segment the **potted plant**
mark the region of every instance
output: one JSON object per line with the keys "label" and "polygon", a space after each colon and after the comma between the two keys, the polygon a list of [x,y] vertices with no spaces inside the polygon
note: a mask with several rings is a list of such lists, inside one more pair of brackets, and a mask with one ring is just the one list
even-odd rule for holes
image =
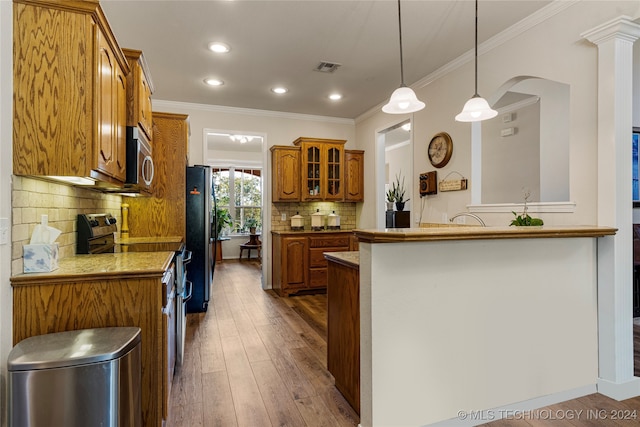
{"label": "potted plant", "polygon": [[252,217],[245,219],[244,226],[245,229],[249,229],[249,233],[252,234],[256,234],[256,229],[258,225],[258,221],[255,217]]}
{"label": "potted plant", "polygon": [[220,208],[216,206],[215,210],[216,224],[216,234],[215,238],[217,239],[221,235],[224,228],[232,226],[233,221],[229,212],[227,209]]}
{"label": "potted plant", "polygon": [[544,224],[542,219],[529,216],[527,212],[528,208],[527,206],[528,200],[530,196],[530,191],[524,189],[524,203],[523,212],[520,216],[514,211],[511,212],[515,215],[515,219],[511,221],[510,226],[541,226]]}
{"label": "potted plant", "polygon": [[386,210],[389,211],[393,211],[393,207],[395,200],[395,194],[393,190],[389,189],[386,194]]}
{"label": "potted plant", "polygon": [[401,182],[399,174],[396,174],[396,178],[392,185],[392,190],[394,195],[394,199],[396,206],[397,211],[403,211],[405,203],[411,199],[404,199],[405,193],[405,179],[403,176]]}

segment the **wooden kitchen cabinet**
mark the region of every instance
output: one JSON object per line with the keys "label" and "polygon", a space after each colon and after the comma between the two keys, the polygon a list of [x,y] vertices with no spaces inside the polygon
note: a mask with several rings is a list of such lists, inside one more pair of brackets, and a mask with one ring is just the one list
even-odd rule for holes
{"label": "wooden kitchen cabinet", "polygon": [[13,174],[46,177],[86,177],[119,187],[125,182],[126,165],[126,76],[129,72],[129,66],[113,34],[98,2],[74,1],[15,0],[13,12],[14,39]]}
{"label": "wooden kitchen cabinet", "polygon": [[153,154],[155,173],[151,197],[130,197],[126,199],[129,206],[129,229],[131,237],[179,236],[186,237],[186,206],[185,195],[189,132],[188,115],[159,112],[153,112],[153,129],[154,141]]}
{"label": "wooden kitchen cabinet", "polygon": [[364,201],[364,150],[345,150],[345,191],[344,200],[350,202],[360,202]]}
{"label": "wooden kitchen cabinet", "polygon": [[35,273],[18,275],[11,278],[13,290],[13,345],[31,336],[64,331],[105,327],[136,326],[141,329],[141,406],[143,427],[161,427],[163,423],[163,412],[168,411],[168,396],[172,379],[168,377],[170,370],[167,358],[168,329],[167,320],[162,310],[167,300],[167,288],[163,281],[163,276],[167,270],[173,269],[173,252],[137,252],[133,254],[123,253],[92,255],[80,255],[60,260],[60,269],[50,273]]}
{"label": "wooden kitchen cabinet", "polygon": [[301,186],[300,173],[300,147],[280,146],[272,146],[270,150],[272,154],[272,202],[291,202],[300,201],[300,190]]}
{"label": "wooden kitchen cabinet", "polygon": [[131,70],[127,78],[127,103],[129,107],[127,113],[127,126],[137,127],[144,132],[150,142],[153,142],[152,100],[152,96],[154,89],[149,68],[142,51],[138,50],[122,48],[122,50],[128,61]]}
{"label": "wooden kitchen cabinet", "polygon": [[288,233],[272,232],[272,249],[273,262],[272,281],[273,289],[277,291],[280,296],[288,296],[303,291],[324,291],[327,286],[327,262],[323,254],[324,252],[349,251],[351,233],[345,232],[300,232]]}
{"label": "wooden kitchen cabinet", "polygon": [[295,146],[299,146],[301,150],[300,176],[301,182],[301,201],[342,201],[344,197],[344,163],[345,159],[344,148],[345,140],[325,139],[302,137],[293,142]]}

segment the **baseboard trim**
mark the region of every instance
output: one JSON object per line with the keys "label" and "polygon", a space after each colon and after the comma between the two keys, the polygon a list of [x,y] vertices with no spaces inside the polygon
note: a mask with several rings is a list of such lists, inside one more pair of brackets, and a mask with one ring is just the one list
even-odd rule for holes
{"label": "baseboard trim", "polygon": [[562,402],[598,392],[596,384],[591,384],[584,386],[548,395],[511,404],[472,413],[468,413],[461,411],[459,417],[434,423],[427,426],[432,427],[471,427],[519,414]]}
{"label": "baseboard trim", "polygon": [[630,380],[622,383],[616,383],[600,378],[598,379],[597,388],[598,392],[606,396],[619,401],[635,397],[640,396],[640,377],[634,377]]}

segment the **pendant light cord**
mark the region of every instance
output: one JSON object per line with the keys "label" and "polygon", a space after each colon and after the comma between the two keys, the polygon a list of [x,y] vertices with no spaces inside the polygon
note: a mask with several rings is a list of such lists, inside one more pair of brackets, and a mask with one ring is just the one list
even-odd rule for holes
{"label": "pendant light cord", "polygon": [[399,38],[400,56],[400,60],[401,82],[401,87],[405,87],[404,79],[403,62],[403,54],[402,35],[401,14],[401,9],[400,0],[398,0],[398,11],[399,33]]}
{"label": "pendant light cord", "polygon": [[479,97],[478,90],[478,0],[475,0],[475,92],[474,97]]}

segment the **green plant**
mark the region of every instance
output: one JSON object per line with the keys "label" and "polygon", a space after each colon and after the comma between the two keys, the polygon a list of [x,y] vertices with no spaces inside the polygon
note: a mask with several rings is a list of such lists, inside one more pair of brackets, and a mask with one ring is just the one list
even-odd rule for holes
{"label": "green plant", "polygon": [[[405,179],[403,176],[401,182],[399,174],[396,174],[395,180],[392,184],[392,188],[390,191],[394,194],[394,199],[393,201],[402,203],[410,200],[409,198],[405,200],[404,198],[405,194]],[[389,197],[389,194],[386,195]]]}
{"label": "green plant", "polygon": [[524,189],[524,203],[523,212],[520,216],[514,211],[511,212],[515,215],[515,219],[511,221],[510,226],[541,226],[544,224],[542,219],[538,218],[532,217],[527,213],[528,207],[527,208],[528,199],[530,196],[530,192]]}
{"label": "green plant", "polygon": [[393,190],[391,189],[389,189],[386,194],[386,201],[389,202],[394,202],[395,200],[395,194]]}
{"label": "green plant", "polygon": [[244,228],[250,228],[257,227],[259,223],[257,219],[253,217],[248,217],[250,218],[246,218],[244,222]]}
{"label": "green plant", "polygon": [[233,225],[233,221],[231,215],[227,209],[220,208],[216,206],[215,210],[216,222],[216,237],[221,235],[222,231],[225,227],[229,227]]}

